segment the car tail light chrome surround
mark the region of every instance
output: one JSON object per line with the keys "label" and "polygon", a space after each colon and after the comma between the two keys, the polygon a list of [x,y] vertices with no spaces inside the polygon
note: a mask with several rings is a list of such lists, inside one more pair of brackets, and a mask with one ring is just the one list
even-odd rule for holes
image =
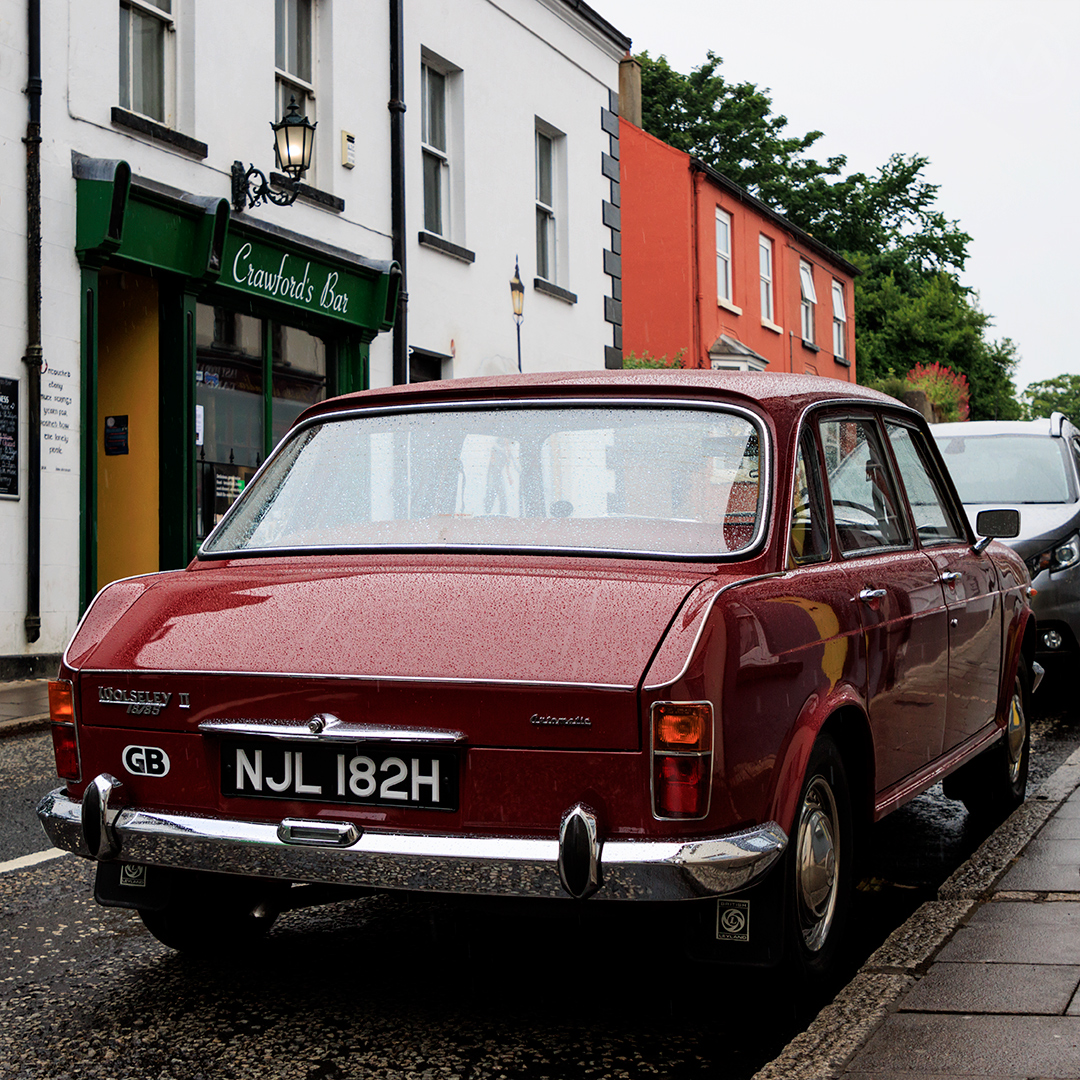
{"label": "car tail light chrome surround", "polygon": [[651,760],[652,815],[659,820],[701,819],[707,816],[710,803],[712,780],[713,710],[710,702],[686,702],[658,701],[651,706]]}
{"label": "car tail light chrome surround", "polygon": [[78,781],[81,776],[81,768],[75,720],[73,684],[67,680],[51,680],[48,687],[52,738],[57,774],[63,780]]}

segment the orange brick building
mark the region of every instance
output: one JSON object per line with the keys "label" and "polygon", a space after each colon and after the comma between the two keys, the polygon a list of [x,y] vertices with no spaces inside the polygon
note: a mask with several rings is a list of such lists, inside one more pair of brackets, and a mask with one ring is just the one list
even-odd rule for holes
{"label": "orange brick building", "polygon": [[682,350],[684,366],[808,373],[855,382],[855,341],[853,283],[857,268],[710,167],[651,136],[624,118],[620,122],[622,321],[622,352],[672,358]]}

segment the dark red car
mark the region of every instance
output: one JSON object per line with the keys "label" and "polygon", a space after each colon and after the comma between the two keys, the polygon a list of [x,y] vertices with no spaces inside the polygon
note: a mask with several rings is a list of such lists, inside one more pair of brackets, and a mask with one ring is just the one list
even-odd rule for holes
{"label": "dark red car", "polygon": [[[664,914],[676,945],[712,959],[769,964],[786,955],[811,976],[831,966],[868,826],[943,778],[973,809],[1004,810],[1024,798],[1028,758],[1027,702],[1037,670],[1027,571],[1010,549],[975,539],[923,420],[889,397],[824,378],[664,371],[462,380],[356,394],[309,408],[185,570],[115,582],[96,597],[69,646],[50,697],[58,773],[66,784],[44,798],[38,812],[53,844],[98,860],[98,902],[137,909],[149,930],[169,946],[191,947],[268,928],[277,912],[360,888],[522,898]],[[983,515],[987,535],[1011,532],[1016,513]]]}

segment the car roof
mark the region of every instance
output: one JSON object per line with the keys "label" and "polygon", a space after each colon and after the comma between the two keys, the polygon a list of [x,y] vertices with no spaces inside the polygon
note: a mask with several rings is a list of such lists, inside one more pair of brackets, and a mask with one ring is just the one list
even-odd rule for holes
{"label": "car roof", "polygon": [[912,411],[891,397],[857,384],[811,375],[717,371],[701,369],[634,369],[613,371],[581,371],[443,380],[363,391],[335,398],[309,407],[296,422],[318,415],[358,408],[505,398],[540,400],[561,397],[625,395],[635,397],[663,396],[744,399],[771,413],[800,412],[811,404],[826,401],[847,401],[886,404],[901,410]]}

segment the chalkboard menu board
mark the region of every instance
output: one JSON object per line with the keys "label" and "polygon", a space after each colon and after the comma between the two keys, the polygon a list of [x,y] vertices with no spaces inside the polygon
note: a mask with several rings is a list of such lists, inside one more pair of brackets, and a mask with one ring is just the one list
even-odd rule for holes
{"label": "chalkboard menu board", "polygon": [[15,378],[0,377],[0,497],[18,498],[18,468],[19,424],[18,420],[19,382]]}

